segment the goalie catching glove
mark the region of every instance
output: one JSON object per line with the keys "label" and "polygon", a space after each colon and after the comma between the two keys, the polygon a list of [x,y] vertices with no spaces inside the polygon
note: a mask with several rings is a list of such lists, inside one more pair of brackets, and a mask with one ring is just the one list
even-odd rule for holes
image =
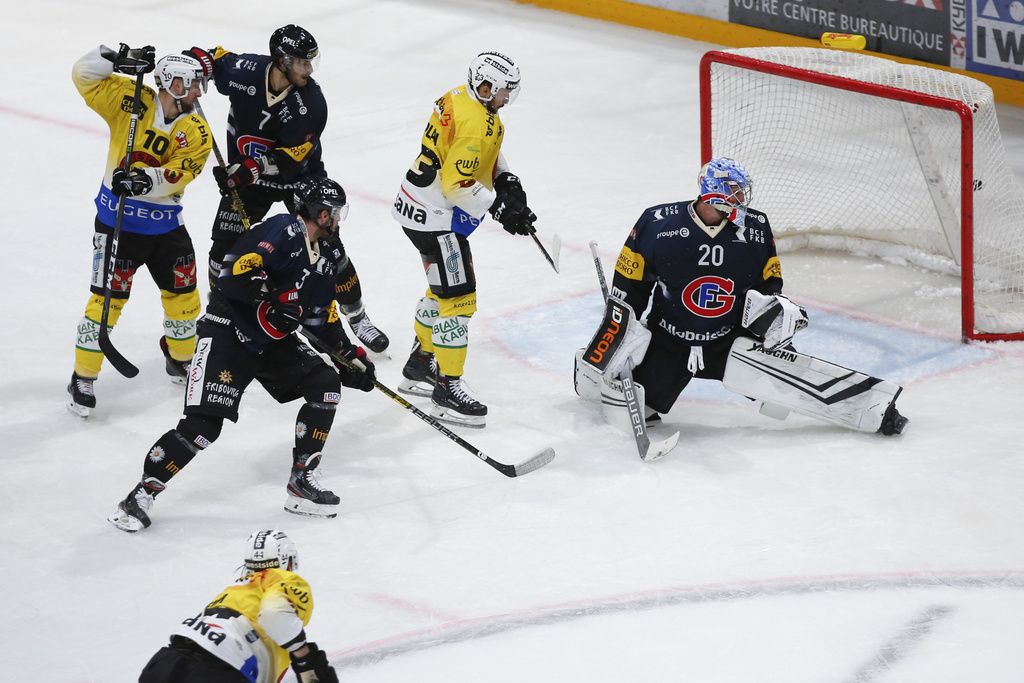
{"label": "goalie catching glove", "polygon": [[741,325],[763,340],[765,350],[772,351],[788,345],[794,337],[795,333],[807,327],[808,320],[806,311],[781,294],[766,295],[754,290],[747,290]]}
{"label": "goalie catching glove", "polygon": [[291,658],[291,666],[299,683],[338,683],[339,679],[334,669],[329,663],[325,654],[314,642],[307,642],[308,652],[304,657],[298,657],[292,653]]}

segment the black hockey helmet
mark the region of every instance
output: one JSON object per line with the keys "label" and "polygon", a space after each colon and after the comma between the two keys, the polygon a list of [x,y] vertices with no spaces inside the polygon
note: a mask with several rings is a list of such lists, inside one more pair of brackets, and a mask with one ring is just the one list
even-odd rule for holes
{"label": "black hockey helmet", "polygon": [[319,54],[317,42],[309,32],[301,27],[293,24],[289,24],[274,31],[269,42],[271,56],[275,58],[282,57],[289,57],[313,61]]}
{"label": "black hockey helmet", "polygon": [[294,185],[294,207],[300,216],[313,221],[320,211],[325,210],[335,216],[339,222],[346,218],[348,211],[347,197],[344,189],[336,182],[329,178],[309,176],[300,180]]}

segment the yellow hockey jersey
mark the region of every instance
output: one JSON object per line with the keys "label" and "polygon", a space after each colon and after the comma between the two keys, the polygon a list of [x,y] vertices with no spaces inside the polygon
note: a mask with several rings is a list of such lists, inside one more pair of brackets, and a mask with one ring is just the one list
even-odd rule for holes
{"label": "yellow hockey jersey", "polygon": [[468,236],[477,226],[494,200],[493,179],[498,173],[508,170],[500,151],[504,133],[503,125],[499,117],[471,95],[465,85],[451,90],[434,103],[434,109],[423,135],[420,153],[414,161],[401,186],[391,214],[403,227],[421,231],[454,231]]}
{"label": "yellow hockey jersey", "polygon": [[[141,114],[136,127],[131,167],[144,169],[152,182],[152,190],[144,196],[126,198],[122,227],[125,231],[146,234],[162,234],[183,225],[180,202],[185,188],[202,170],[212,148],[212,139],[207,123],[195,113],[164,112],[155,91],[146,85],[141,96]],[[102,116],[110,130],[110,145],[102,184],[96,199],[98,219],[110,227],[115,225],[118,199],[110,190],[112,171],[124,162],[134,94],[134,80],[113,73],[113,64],[101,55],[102,45],[75,62],[72,73],[73,81],[89,107]]]}
{"label": "yellow hockey jersey", "polygon": [[298,574],[282,569],[267,569],[244,577],[237,584],[230,586],[208,604],[202,613],[184,620],[173,633],[188,638],[241,672],[251,683],[272,683],[279,680],[291,665],[290,653],[280,645],[288,645],[301,636],[312,615],[313,599],[309,585]]}

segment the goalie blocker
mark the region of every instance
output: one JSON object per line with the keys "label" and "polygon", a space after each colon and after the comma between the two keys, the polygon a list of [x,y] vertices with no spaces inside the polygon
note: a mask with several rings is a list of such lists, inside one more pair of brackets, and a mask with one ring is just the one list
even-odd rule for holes
{"label": "goalie blocker", "polygon": [[859,431],[880,433],[890,435],[901,433],[909,421],[897,411],[895,401],[903,389],[894,383],[845,368],[789,348],[767,351],[760,341],[749,338],[739,338],[731,345],[722,384],[731,391],[762,402],[761,414],[783,420],[790,411]]}

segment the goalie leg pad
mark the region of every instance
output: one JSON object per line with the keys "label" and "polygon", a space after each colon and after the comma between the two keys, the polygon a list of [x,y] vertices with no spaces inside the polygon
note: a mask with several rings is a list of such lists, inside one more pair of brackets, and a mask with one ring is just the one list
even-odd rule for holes
{"label": "goalie leg pad", "polygon": [[601,402],[603,379],[602,373],[592,365],[582,360],[586,349],[578,349],[575,355],[574,372],[574,382],[576,394],[585,400],[597,403]]}
{"label": "goalie leg pad", "polygon": [[751,338],[739,338],[732,344],[726,365],[723,384],[729,390],[772,406],[766,414],[783,415],[787,410],[859,431],[889,434],[900,433],[907,422],[895,409],[895,400],[903,389],[894,383],[866,375],[790,349],[766,351],[763,344]]}

